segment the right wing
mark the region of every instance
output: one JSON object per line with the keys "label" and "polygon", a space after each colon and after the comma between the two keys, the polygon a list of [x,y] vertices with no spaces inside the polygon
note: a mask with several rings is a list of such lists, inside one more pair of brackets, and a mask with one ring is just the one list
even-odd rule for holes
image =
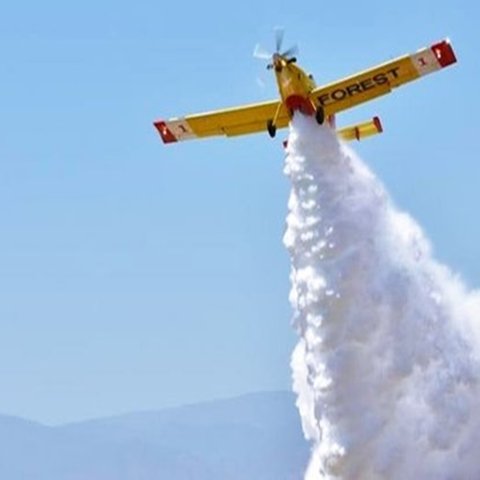
{"label": "right wing", "polygon": [[273,119],[278,108],[280,108],[276,123],[277,128],[282,128],[287,126],[290,119],[288,111],[280,100],[275,100],[205,113],[170,119],[166,121],[153,122],[165,143],[169,143],[197,138],[221,135],[232,136],[263,131],[267,129],[267,121]]}
{"label": "right wing", "polygon": [[444,40],[428,48],[424,48],[411,55],[406,55],[351,76],[314,89],[310,94],[310,98],[315,105],[323,107],[325,115],[331,115],[350,108],[388,93],[394,88],[450,65],[456,62],[455,54],[448,40]]}

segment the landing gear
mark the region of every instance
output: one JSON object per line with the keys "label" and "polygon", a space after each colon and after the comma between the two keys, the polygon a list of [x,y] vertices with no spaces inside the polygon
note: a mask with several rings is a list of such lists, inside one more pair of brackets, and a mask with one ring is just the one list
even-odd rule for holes
{"label": "landing gear", "polygon": [[277,128],[273,122],[273,120],[268,120],[267,123],[267,129],[269,134],[271,138],[273,138],[275,137]]}
{"label": "landing gear", "polygon": [[318,106],[315,113],[315,118],[318,124],[321,125],[324,123],[325,119],[325,114],[324,110],[322,106]]}

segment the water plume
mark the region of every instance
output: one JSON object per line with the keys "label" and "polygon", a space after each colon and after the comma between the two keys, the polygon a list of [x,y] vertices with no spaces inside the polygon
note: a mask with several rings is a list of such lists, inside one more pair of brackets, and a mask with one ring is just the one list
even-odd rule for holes
{"label": "water plume", "polygon": [[320,127],[310,118],[297,114],[291,124],[284,171],[292,183],[284,242],[291,258],[291,302],[293,309],[293,324],[300,338],[292,356],[293,384],[305,436],[312,444],[311,458],[305,474],[306,480],[331,479],[381,480],[430,479],[474,480],[480,478],[480,373],[480,295],[465,288],[460,279],[433,258],[430,245],[417,222],[394,206],[385,188],[365,164],[326,127]]}

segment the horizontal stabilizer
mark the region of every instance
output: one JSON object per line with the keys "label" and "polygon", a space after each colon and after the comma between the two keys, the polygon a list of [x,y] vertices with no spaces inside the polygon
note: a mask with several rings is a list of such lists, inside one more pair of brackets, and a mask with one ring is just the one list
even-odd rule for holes
{"label": "horizontal stabilizer", "polygon": [[358,124],[351,126],[345,127],[341,129],[337,130],[337,135],[342,139],[346,141],[357,140],[361,140],[368,137],[381,133],[382,133],[383,129],[379,117],[375,117],[368,121]]}

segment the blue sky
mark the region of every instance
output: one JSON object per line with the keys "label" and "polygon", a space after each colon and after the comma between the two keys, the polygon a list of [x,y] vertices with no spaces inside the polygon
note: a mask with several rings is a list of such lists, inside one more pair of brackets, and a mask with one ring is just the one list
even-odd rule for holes
{"label": "blue sky", "polygon": [[[290,386],[289,356],[296,338],[290,326],[288,256],[281,243],[289,187],[282,173],[283,155],[280,140],[271,141],[266,134],[229,140],[218,139],[163,146],[152,127],[152,120],[276,97],[276,88],[261,62],[251,57],[256,42],[272,49],[274,26],[286,26],[286,44],[299,43],[299,61],[321,84],[450,36],[460,62],[452,68],[397,90],[394,94],[341,116],[340,125],[380,114],[386,133],[354,147],[385,183],[398,205],[416,217],[431,239],[438,257],[463,276],[471,287],[480,285],[478,204],[480,169],[476,141],[480,133],[477,117],[480,108],[478,10],[476,2],[415,1],[358,3],[278,2],[122,2],[86,0],[76,4],[47,0],[42,2],[24,1],[6,3],[0,9],[0,54],[2,58],[0,136],[0,412],[55,423],[134,410],[152,409],[261,390],[286,389]],[[260,88],[257,78],[262,77],[267,85]]]}

